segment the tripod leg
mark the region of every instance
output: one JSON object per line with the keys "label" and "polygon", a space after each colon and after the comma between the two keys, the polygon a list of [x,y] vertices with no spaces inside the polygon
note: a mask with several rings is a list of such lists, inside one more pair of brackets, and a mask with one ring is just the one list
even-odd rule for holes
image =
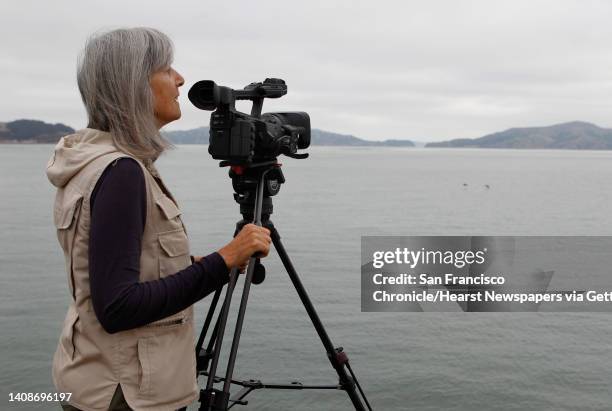
{"label": "tripod leg", "polygon": [[[208,312],[206,317],[205,322],[197,342],[196,347],[196,357],[200,354],[208,329],[212,320],[213,315],[221,293],[221,289],[216,290]],[[218,326],[218,321],[214,328],[216,329]],[[210,339],[214,339],[214,332],[212,338]]]}
{"label": "tripod leg", "polygon": [[215,378],[222,345],[224,332],[226,325],[231,299],[238,277],[238,270],[235,268],[230,271],[230,281],[228,285],[219,321],[219,328],[214,349],[214,354],[207,382],[206,390],[210,392],[213,388],[214,384],[214,378]]}
{"label": "tripod leg", "polygon": [[[346,390],[356,410],[362,411],[366,410],[356,390],[354,379],[349,376],[344,365],[348,363],[348,359],[341,349],[335,349],[297,273],[291,262],[287,253],[282,243],[278,232],[271,221],[267,221],[265,225],[271,232],[272,241],[291,280],[323,344],[332,365],[338,374],[341,386]],[[363,399],[367,402],[364,395]]]}
{"label": "tripod leg", "polygon": [[251,284],[255,267],[256,258],[251,257],[248,266],[238,315],[229,358],[226,373],[226,379],[224,383],[223,391],[229,393],[234,367],[244,319]]}

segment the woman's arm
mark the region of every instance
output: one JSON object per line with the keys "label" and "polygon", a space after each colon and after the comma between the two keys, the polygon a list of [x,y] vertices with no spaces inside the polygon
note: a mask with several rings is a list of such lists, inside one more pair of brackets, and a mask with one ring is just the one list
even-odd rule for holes
{"label": "woman's arm", "polygon": [[138,327],[174,314],[186,308],[228,282],[228,267],[219,253],[212,253],[177,273],[154,281],[139,282],[140,257],[142,236],[146,220],[147,199],[144,176],[141,168],[133,159],[123,158],[108,166],[98,181],[91,196],[91,220],[89,250],[89,272],[92,303],[96,316],[106,331],[112,333]]}

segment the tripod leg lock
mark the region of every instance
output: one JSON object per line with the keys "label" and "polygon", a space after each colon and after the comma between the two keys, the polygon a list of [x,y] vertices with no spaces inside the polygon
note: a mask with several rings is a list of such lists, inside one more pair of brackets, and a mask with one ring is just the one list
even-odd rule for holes
{"label": "tripod leg lock", "polygon": [[207,370],[208,368],[209,362],[212,358],[213,357],[213,353],[209,352],[207,352],[205,348],[201,348],[200,352],[196,357],[196,368],[198,371],[203,370]]}
{"label": "tripod leg lock", "polygon": [[212,410],[217,411],[225,411],[228,409],[230,396],[229,392],[221,391],[219,390],[215,390],[214,401],[213,405]]}
{"label": "tripod leg lock", "polygon": [[202,409],[207,410],[220,411],[224,411],[228,410],[230,394],[214,388],[212,389],[202,390],[200,396],[200,401],[202,405]]}
{"label": "tripod leg lock", "polygon": [[200,396],[199,400],[203,409],[206,410],[210,409],[211,406],[214,400],[214,389],[208,389],[206,390],[201,390],[200,392]]}
{"label": "tripod leg lock", "polygon": [[347,376],[346,379],[342,380],[341,378],[340,383],[340,389],[347,391],[352,391],[356,388],[356,384],[353,378]]}
{"label": "tripod leg lock", "polygon": [[334,353],[330,357],[330,362],[331,360],[333,366],[337,369],[341,368],[346,364],[349,362],[347,354],[343,351],[343,347],[338,347],[334,349]]}

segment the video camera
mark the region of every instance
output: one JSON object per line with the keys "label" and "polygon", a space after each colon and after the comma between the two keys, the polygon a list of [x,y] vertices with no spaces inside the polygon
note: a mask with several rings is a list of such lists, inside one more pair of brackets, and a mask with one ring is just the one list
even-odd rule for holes
{"label": "video camera", "polygon": [[[211,80],[205,80],[195,83],[188,92],[188,98],[199,109],[211,111],[210,128],[209,152],[214,159],[225,160],[227,165],[246,165],[274,160],[281,154],[294,158],[305,158],[309,155],[297,153],[298,149],[304,149],[310,146],[310,118],[306,112],[278,112],[261,114],[264,98],[279,98],[287,93],[287,87],[283,79],[267,78],[263,83],[259,82],[252,83],[240,90],[217,85]],[[235,100],[251,100],[253,104],[250,116],[235,109]]]}

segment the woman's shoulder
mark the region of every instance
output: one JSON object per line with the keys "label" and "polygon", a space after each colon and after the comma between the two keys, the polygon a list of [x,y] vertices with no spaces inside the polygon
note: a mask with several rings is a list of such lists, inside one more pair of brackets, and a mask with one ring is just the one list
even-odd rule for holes
{"label": "woman's shoulder", "polygon": [[117,184],[126,185],[145,183],[144,178],[144,174],[141,166],[138,161],[131,157],[120,157],[108,165],[102,174],[98,183],[99,185],[101,180],[108,180],[115,181]]}
{"label": "woman's shoulder", "polygon": [[97,182],[91,194],[91,203],[94,203],[99,192],[109,193],[112,197],[117,196],[133,196],[142,197],[146,193],[145,178],[141,165],[134,159],[130,157],[121,157],[109,164],[103,172]]}
{"label": "woman's shoulder", "polygon": [[138,161],[132,157],[127,156],[125,157],[121,157],[116,160],[110,164],[107,168],[111,167],[115,168],[114,172],[121,172],[141,175],[144,177],[143,170],[142,172],[142,167]]}

